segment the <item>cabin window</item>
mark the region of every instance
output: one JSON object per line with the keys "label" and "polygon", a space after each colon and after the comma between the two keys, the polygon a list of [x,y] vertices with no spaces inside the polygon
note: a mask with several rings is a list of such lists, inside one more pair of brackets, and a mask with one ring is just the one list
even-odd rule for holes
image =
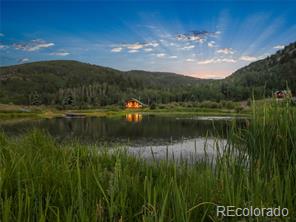
{"label": "cabin window", "polygon": [[135,101],[127,101],[126,106],[126,108],[141,108],[142,106],[143,105]]}

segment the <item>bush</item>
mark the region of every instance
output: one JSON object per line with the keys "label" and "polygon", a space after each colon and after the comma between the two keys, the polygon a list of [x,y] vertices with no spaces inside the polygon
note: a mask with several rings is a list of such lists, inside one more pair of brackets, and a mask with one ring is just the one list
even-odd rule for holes
{"label": "bush", "polygon": [[200,103],[199,106],[199,107],[204,108],[222,108],[221,104],[216,102],[210,101],[204,101]]}
{"label": "bush", "polygon": [[165,104],[161,104],[157,106],[159,107],[157,108],[161,109],[165,109],[167,106]]}
{"label": "bush", "polygon": [[224,108],[231,109],[235,109],[236,107],[236,103],[232,101],[222,101],[222,107]]}
{"label": "bush", "polygon": [[151,111],[152,110],[156,109],[156,104],[154,103],[152,103],[150,107]]}

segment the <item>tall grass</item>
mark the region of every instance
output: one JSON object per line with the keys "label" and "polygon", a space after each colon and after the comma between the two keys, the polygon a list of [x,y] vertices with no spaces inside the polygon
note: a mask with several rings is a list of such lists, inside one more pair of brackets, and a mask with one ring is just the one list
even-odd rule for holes
{"label": "tall grass", "polygon": [[[75,143],[66,145],[58,144],[46,133],[35,130],[20,138],[7,137],[4,133],[0,134],[0,221],[111,221],[238,221],[242,219],[249,221],[296,221],[296,197],[295,193],[296,177],[296,117],[295,112],[291,107],[269,104],[259,109],[254,106],[251,118],[246,129],[240,129],[234,126],[228,136],[228,145],[218,158],[214,164],[202,161],[191,164],[185,161],[177,163],[170,161],[147,161],[134,157],[123,151],[110,152],[106,149],[95,149]],[[289,209],[289,218],[217,218],[216,213],[216,205],[231,205],[239,207],[285,207]]]}

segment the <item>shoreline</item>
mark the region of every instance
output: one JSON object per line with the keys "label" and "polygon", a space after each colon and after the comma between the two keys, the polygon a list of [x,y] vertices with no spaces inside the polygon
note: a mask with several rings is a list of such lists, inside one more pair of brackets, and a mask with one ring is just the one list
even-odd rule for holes
{"label": "shoreline", "polygon": [[95,109],[87,109],[75,110],[71,109],[67,110],[57,110],[51,107],[34,107],[34,109],[27,111],[1,109],[0,105],[0,121],[12,120],[19,119],[49,119],[53,118],[64,117],[68,113],[83,115],[86,117],[115,117],[122,116],[133,113],[138,113],[144,115],[149,115],[180,116],[227,116],[247,116],[250,114],[246,111],[242,112],[236,112],[235,110],[203,108],[193,108],[181,107],[169,109],[168,108],[162,109],[125,109],[103,108]]}

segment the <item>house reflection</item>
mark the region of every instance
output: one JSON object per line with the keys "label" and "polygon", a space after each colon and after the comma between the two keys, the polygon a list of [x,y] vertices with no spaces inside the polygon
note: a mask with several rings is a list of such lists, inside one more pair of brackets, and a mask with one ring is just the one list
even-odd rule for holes
{"label": "house reflection", "polygon": [[142,114],[138,113],[128,113],[130,114],[126,114],[126,120],[129,122],[141,122],[143,117]]}

